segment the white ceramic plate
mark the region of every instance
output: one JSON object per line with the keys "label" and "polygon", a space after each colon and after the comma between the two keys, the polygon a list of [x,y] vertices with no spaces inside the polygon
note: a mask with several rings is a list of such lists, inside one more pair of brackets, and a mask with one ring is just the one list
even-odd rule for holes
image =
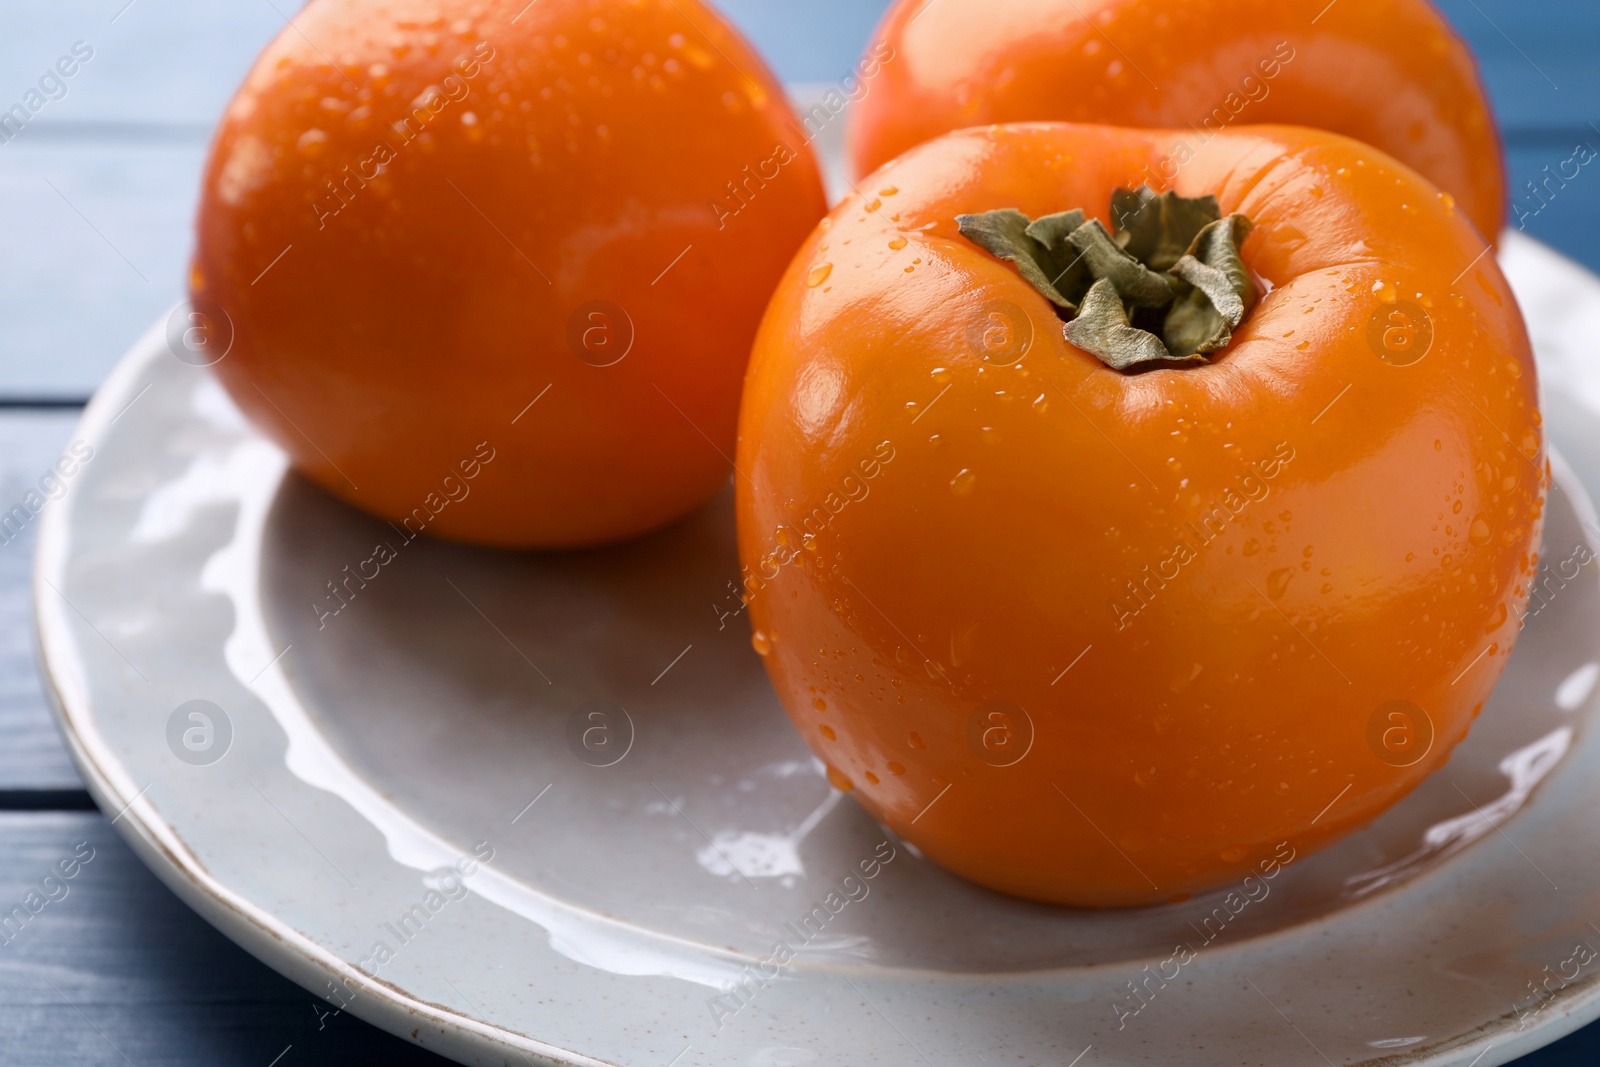
{"label": "white ceramic plate", "polygon": [[[283,456],[246,426],[207,373],[173,358],[157,328],[130,353],[87,411],[78,435],[95,450],[45,519],[36,573],[42,659],[70,744],[93,794],[145,861],[197,911],[270,965],[367,1020],[466,1063],[670,1065],[953,1064],[1502,1064],[1600,1015],[1600,868],[1600,737],[1589,727],[1600,670],[1600,583],[1589,563],[1531,621],[1492,703],[1445,769],[1374,825],[1330,851],[1290,865],[1235,914],[1222,894],[1138,912],[1084,913],[1019,903],[970,886],[923,861],[830,787],[776,704],[729,588],[737,570],[728,497],[669,531],[617,549],[552,555],[496,553],[401,537],[288,473]],[[1502,255],[1537,334],[1552,439],[1565,456],[1550,511],[1545,557],[1560,565],[1598,529],[1581,485],[1600,486],[1600,281],[1537,245],[1510,237]],[[328,590],[355,572],[341,607]],[[381,542],[395,558],[369,564]]]}

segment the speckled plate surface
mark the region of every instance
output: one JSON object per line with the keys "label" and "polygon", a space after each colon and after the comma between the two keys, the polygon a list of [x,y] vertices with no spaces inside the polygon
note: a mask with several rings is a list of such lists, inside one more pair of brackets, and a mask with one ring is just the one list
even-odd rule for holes
{"label": "speckled plate surface", "polygon": [[1600,739],[1591,727],[1600,668],[1600,582],[1586,547],[1600,532],[1582,486],[1600,486],[1600,281],[1534,243],[1508,237],[1502,257],[1536,334],[1558,464],[1545,555],[1558,574],[1486,712],[1443,771],[1364,832],[1249,889],[1136,912],[1085,913],[1014,902],[963,883],[922,860],[831,787],[775,703],[730,586],[738,571],[728,495],[673,529],[616,549],[549,555],[494,553],[403,537],[289,474],[283,456],[245,424],[206,372],[172,357],[160,327],[136,346],[88,409],[78,435],[95,450],[43,527],[36,574],[43,664],[77,762],[97,799],[145,861],[185,900],[247,949],[340,1008],[466,1063],[667,1065],[953,1064],[1501,1064],[1600,1016]]}

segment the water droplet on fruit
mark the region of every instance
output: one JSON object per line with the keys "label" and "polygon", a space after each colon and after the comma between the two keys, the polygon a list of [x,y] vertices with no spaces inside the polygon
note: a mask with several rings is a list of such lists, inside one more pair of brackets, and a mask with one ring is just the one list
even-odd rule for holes
{"label": "water droplet on fruit", "polygon": [[812,703],[814,708],[820,712],[825,712],[827,709],[827,704],[824,698],[819,696],[813,699]]}
{"label": "water droplet on fruit", "polygon": [[908,743],[912,749],[922,750],[926,748],[924,741],[917,732],[913,731],[908,733]]}
{"label": "water droplet on fruit", "polygon": [[1488,544],[1492,539],[1492,529],[1481,514],[1475,518],[1469,530],[1469,539],[1474,545],[1483,546]]}
{"label": "water droplet on fruit", "polygon": [[1253,556],[1259,552],[1260,548],[1260,542],[1256,539],[1252,538],[1246,542],[1242,548],[1242,554],[1247,557]]}
{"label": "water droplet on fruit", "polygon": [[853,782],[845,775],[832,766],[827,767],[827,779],[832,786],[842,792],[847,792],[853,790]]}
{"label": "water droplet on fruit", "polygon": [[827,280],[833,268],[831,263],[824,263],[813,267],[809,273],[807,279],[808,287],[815,288]]}
{"label": "water droplet on fruit", "polygon": [[969,494],[974,486],[976,477],[970,469],[963,469],[950,481],[951,489],[954,494],[961,496]]}
{"label": "water droplet on fruit", "polygon": [[836,733],[830,725],[822,724],[820,727],[820,731],[823,736],[829,740],[832,741],[837,739]]}
{"label": "water droplet on fruit", "polygon": [[1270,598],[1276,600],[1282,598],[1286,592],[1294,573],[1291,568],[1281,568],[1274,571],[1269,575],[1267,583],[1267,592]]}
{"label": "water droplet on fruit", "polygon": [[905,774],[906,769],[902,764],[892,761],[886,765],[888,771],[893,775],[900,776]]}
{"label": "water droplet on fruit", "polygon": [[771,646],[771,641],[767,634],[757,629],[752,635],[751,642],[753,648],[760,656],[766,656],[770,652]]}
{"label": "water droplet on fruit", "polygon": [[908,243],[907,239],[903,237],[896,237],[889,242],[888,246],[891,250],[898,251],[907,247]]}

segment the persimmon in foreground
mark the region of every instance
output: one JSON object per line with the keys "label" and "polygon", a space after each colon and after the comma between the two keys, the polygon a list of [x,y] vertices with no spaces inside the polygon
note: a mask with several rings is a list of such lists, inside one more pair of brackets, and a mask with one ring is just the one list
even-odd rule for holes
{"label": "persimmon in foreground", "polygon": [[1546,475],[1532,355],[1514,298],[1477,230],[1417,173],[1368,146],[1325,132],[1280,126],[1226,132],[1164,192],[1142,186],[1146,170],[1182,133],[1040,123],[967,130],[924,144],[870,177],[816,229],[779,286],[757,338],[739,426],[738,531],[757,649],[800,734],[870,811],[937,861],[986,886],[1042,901],[1108,907],[1166,901],[1240,877],[1287,846],[1301,856],[1370,821],[1444,763],[1483,705],[1510,655],[1540,543]]}
{"label": "persimmon in foreground", "polygon": [[856,172],[867,173],[922,141],[955,129],[992,123],[1054,120],[1182,130],[1168,152],[1145,162],[1154,180],[1167,182],[1222,129],[1251,124],[1289,123],[1330,130],[1367,142],[1408,164],[1458,200],[1461,209],[1491,241],[1498,239],[1505,215],[1506,183],[1501,146],[1471,51],[1429,0],[1373,0],[1314,7],[1277,0],[936,0],[896,0],[874,38],[894,53],[860,107],[850,133]]}
{"label": "persimmon in foreground", "polygon": [[635,535],[693,510],[726,482],[748,349],[774,282],[826,207],[818,170],[777,84],[754,51],[701,0],[544,0],[530,5],[441,0],[312,0],[260,58],[223,118],[206,172],[191,288],[196,310],[235,329],[232,349],[215,369],[234,400],[313,480],[408,530],[509,547],[579,545]]}

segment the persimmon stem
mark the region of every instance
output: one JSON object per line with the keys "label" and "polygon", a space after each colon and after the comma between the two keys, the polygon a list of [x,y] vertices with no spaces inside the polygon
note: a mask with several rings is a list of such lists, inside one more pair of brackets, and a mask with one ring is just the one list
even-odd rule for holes
{"label": "persimmon stem", "polygon": [[1238,252],[1253,223],[1241,213],[1223,217],[1215,197],[1188,198],[1144,188],[1116,190],[1110,203],[1114,232],[1077,209],[1032,220],[1012,207],[956,217],[962,235],[996,257],[1013,263],[1024,279],[1054,305],[1068,340],[1114,369],[1129,372],[1164,366],[1197,366],[1225,347],[1259,298],[1256,287]]}

